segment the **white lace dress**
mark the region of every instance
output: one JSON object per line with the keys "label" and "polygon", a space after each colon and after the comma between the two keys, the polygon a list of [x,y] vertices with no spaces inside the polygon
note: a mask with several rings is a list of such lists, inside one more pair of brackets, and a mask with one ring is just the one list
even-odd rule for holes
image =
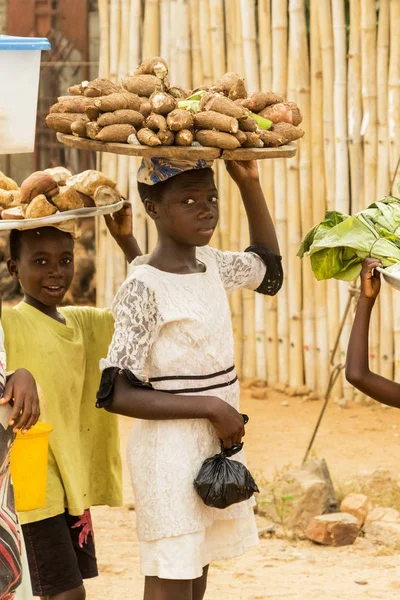
{"label": "white lace dress", "polygon": [[[101,361],[101,368],[116,367],[129,370],[141,381],[148,379],[155,389],[182,394],[199,394],[199,403],[203,395],[216,395],[239,410],[239,386],[234,368],[233,332],[227,294],[241,287],[257,289],[266,275],[266,266],[259,256],[250,252],[241,253],[223,252],[207,247],[198,249],[197,257],[205,266],[205,272],[189,274],[175,274],[164,272],[144,263],[145,257],[135,260],[130,276],[120,289],[114,302],[115,331],[107,358]],[[128,447],[128,458],[134,491],[142,571],[144,575],[170,579],[193,579],[201,576],[203,567],[212,561],[240,555],[258,541],[253,511],[254,498],[223,510],[207,507],[194,490],[193,482],[204,460],[220,451],[219,440],[209,420],[192,419],[187,420],[135,420]],[[234,460],[245,461],[242,452],[234,456]]]}

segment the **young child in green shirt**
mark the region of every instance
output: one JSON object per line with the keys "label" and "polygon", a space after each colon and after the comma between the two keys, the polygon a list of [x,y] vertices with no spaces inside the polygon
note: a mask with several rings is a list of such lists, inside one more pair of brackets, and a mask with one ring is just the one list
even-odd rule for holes
{"label": "young child in green shirt", "polygon": [[[44,418],[55,428],[50,438],[47,499],[45,507],[21,515],[34,595],[50,600],[84,600],[85,594],[82,579],[97,576],[97,569],[92,527],[89,508],[94,505],[119,506],[122,502],[121,465],[117,417],[95,409],[95,398],[100,379],[99,361],[106,353],[115,327],[110,311],[87,307],[72,307],[58,308],[71,283],[74,271],[73,234],[51,227],[32,230],[11,232],[8,268],[11,275],[19,280],[24,294],[23,301],[12,309],[5,309],[3,317],[8,365],[11,370],[23,366],[32,372],[40,389],[41,410]],[[132,233],[132,214],[130,206],[126,206],[106,220],[109,229],[130,263],[140,252]]]}

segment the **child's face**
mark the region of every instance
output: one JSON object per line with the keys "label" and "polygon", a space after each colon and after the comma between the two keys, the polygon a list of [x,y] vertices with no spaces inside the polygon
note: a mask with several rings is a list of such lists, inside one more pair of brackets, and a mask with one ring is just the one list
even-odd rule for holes
{"label": "child's face", "polygon": [[21,237],[20,257],[16,260],[10,260],[8,264],[10,273],[19,280],[25,295],[46,306],[56,306],[61,302],[71,283],[74,271],[73,240],[70,235],[54,228],[49,227],[36,230],[24,231]]}
{"label": "child's face", "polygon": [[156,223],[159,233],[167,235],[181,244],[200,247],[208,244],[217,225],[219,216],[218,201],[218,193],[214,181],[212,169],[202,169],[194,171],[188,171],[172,179],[170,184],[163,191],[160,201],[154,203],[150,212]]}

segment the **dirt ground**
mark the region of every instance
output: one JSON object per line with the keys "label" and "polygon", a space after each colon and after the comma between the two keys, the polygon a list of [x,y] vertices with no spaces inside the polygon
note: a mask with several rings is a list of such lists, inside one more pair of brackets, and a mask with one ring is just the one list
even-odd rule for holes
{"label": "dirt ground", "polygon": [[[274,599],[319,600],[398,599],[400,595],[400,574],[399,555],[373,546],[361,537],[352,547],[336,548],[316,546],[307,541],[294,541],[263,537],[257,547],[238,559],[212,564],[206,600],[255,600]],[[400,410],[384,409],[376,404],[369,407],[353,404],[350,408],[342,409],[333,402],[328,408],[315,444],[315,454],[326,459],[335,485],[339,488],[351,478],[359,477],[380,467],[397,470],[400,460]],[[296,466],[300,464],[322,405],[320,401],[306,402],[270,391],[267,400],[253,400],[246,391],[242,400],[242,408],[250,417],[245,440],[245,445],[250,469],[260,483],[272,477],[275,471],[289,464]],[[141,600],[143,581],[140,572],[132,494],[125,464],[125,507],[114,509],[101,507],[93,509],[93,515],[100,572],[100,577],[87,582],[88,598],[98,600]],[[121,428],[123,457],[131,425],[129,419],[121,418]],[[266,520],[258,516],[259,529],[266,526]]]}

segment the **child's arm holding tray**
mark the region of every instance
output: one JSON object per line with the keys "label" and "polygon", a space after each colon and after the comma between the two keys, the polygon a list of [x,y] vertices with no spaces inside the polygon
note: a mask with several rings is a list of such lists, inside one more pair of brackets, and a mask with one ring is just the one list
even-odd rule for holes
{"label": "child's arm holding tray", "polygon": [[400,408],[400,384],[392,381],[370,371],[369,364],[369,329],[371,313],[380,290],[380,273],[374,269],[382,264],[376,259],[370,258],[365,260],[361,275],[361,294],[359,299],[353,326],[349,342],[346,363],[346,378],[352,385],[365,394],[383,404],[394,407]]}

